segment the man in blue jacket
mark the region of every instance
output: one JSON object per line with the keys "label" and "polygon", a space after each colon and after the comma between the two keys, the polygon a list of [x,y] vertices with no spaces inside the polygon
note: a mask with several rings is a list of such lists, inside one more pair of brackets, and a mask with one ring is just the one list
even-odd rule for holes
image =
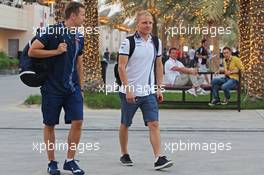
{"label": "man in blue jacket", "polygon": [[44,138],[49,161],[48,168],[48,173],[52,175],[56,175],[60,174],[54,152],[55,138],[55,125],[59,124],[59,118],[62,107],[65,112],[65,124],[71,124],[71,128],[68,137],[68,147],[67,158],[64,163],[63,169],[70,171],[75,175],[83,175],[84,171],[78,166],[74,158],[75,156],[76,150],[71,148],[75,148],[78,146],[80,139],[83,120],[83,79],[82,52],[84,43],[82,35],[78,33],[78,27],[81,27],[84,21],[85,15],[85,10],[83,4],[76,2],[70,2],[65,8],[65,22],[64,22],[51,26],[35,40],[29,50],[28,55],[39,59],[48,59],[50,62],[48,77],[41,89],[42,99],[42,109],[44,128]]}

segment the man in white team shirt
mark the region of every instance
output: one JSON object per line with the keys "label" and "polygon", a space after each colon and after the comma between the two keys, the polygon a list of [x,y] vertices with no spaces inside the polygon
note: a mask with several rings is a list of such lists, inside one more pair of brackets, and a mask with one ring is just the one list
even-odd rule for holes
{"label": "man in white team shirt", "polygon": [[[159,121],[158,106],[157,101],[163,101],[163,96],[160,88],[162,84],[163,74],[163,68],[161,56],[161,41],[157,40],[159,45],[158,52],[155,47],[154,38],[151,34],[153,26],[153,19],[151,14],[147,11],[142,11],[137,14],[136,21],[137,31],[134,36],[135,44],[135,49],[132,55],[128,59],[130,48],[130,40],[127,39],[121,44],[119,52],[119,62],[118,66],[119,74],[122,84],[120,88],[121,110],[121,122],[119,134],[119,137],[121,149],[121,156],[120,160],[123,165],[132,166],[133,163],[129,156],[127,147],[128,143],[128,129],[132,123],[132,120],[137,109],[140,108],[142,112],[145,124],[149,128],[150,138],[155,158],[154,167],[157,170],[170,167],[174,164],[164,156],[161,156]],[[154,88],[155,78],[156,76],[157,88]],[[156,64],[156,70],[154,73],[154,64]]]}
{"label": "man in white team shirt", "polygon": [[197,96],[197,94],[202,95],[206,95],[207,93],[205,90],[200,87],[203,83],[204,81],[204,77],[199,75],[197,69],[187,68],[179,61],[177,59],[177,49],[172,47],[169,51],[169,56],[170,56],[169,60],[166,61],[165,66],[165,71],[164,84],[171,86],[177,87],[178,86],[183,86],[191,84],[192,88],[187,91],[189,93],[195,96]]}

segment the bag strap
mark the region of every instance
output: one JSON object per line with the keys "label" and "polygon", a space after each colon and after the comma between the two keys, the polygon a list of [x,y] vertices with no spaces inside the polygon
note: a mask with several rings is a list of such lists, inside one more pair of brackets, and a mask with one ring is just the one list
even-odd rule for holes
{"label": "bag strap", "polygon": [[158,58],[159,48],[159,38],[156,36],[152,36],[153,43],[156,50],[156,56],[155,60],[153,64],[154,64],[154,84],[157,84],[156,73],[156,63],[155,65],[156,61],[157,56]]}
{"label": "bag strap", "polygon": [[129,41],[129,53],[128,57],[130,58],[132,56],[135,49],[135,42],[134,35],[130,36],[127,37],[127,38]]}
{"label": "bag strap", "polygon": [[158,56],[159,48],[159,38],[156,36],[152,36],[152,40],[155,48],[156,50],[157,55],[155,56]]}
{"label": "bag strap", "polygon": [[153,67],[154,67],[154,84],[156,84],[156,63],[155,65],[158,56],[159,42],[159,40],[157,36],[152,36],[152,39],[153,43],[152,41],[154,48],[154,55],[153,60],[150,71],[149,78],[149,82],[148,82],[150,87],[149,91],[151,91],[151,75]]}

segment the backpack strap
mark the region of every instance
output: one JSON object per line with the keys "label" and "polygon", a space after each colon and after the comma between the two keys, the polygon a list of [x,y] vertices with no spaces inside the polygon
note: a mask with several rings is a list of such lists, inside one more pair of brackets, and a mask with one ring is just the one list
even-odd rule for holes
{"label": "backpack strap", "polygon": [[130,36],[127,37],[127,38],[129,41],[129,53],[128,57],[129,59],[132,55],[135,49],[135,42],[134,35]]}
{"label": "backpack strap", "polygon": [[[154,58],[154,60],[152,64],[153,67],[154,65],[154,84],[157,84],[156,73],[156,59],[159,55],[158,56],[159,48],[159,38],[156,36],[154,36],[150,35],[152,36],[152,40],[155,48],[156,50],[155,54],[156,52],[156,58]],[[149,78],[149,85],[150,83],[150,76]]]}
{"label": "backpack strap", "polygon": [[158,57],[159,47],[159,38],[156,36],[152,36],[152,38],[155,48],[157,52],[156,51]]}
{"label": "backpack strap", "polygon": [[[129,49],[129,58],[131,57],[135,49],[135,41],[134,36],[136,35],[131,35],[133,36],[128,36],[127,38],[129,41],[130,48]],[[152,36],[152,38],[155,48],[158,54],[159,48],[159,40],[157,36]]]}

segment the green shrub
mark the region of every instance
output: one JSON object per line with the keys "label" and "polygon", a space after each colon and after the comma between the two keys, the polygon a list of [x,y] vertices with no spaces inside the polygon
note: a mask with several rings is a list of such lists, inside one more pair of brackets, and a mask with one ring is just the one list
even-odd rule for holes
{"label": "green shrub", "polygon": [[110,57],[111,62],[112,61],[116,61],[117,59],[117,52],[111,52]]}
{"label": "green shrub", "polygon": [[3,52],[0,52],[0,69],[6,69],[13,68],[17,67],[19,63],[18,59],[14,58],[9,58],[7,54]]}
{"label": "green shrub", "polygon": [[[109,93],[106,95],[105,93],[85,92],[85,96],[84,101],[85,105],[89,108],[96,109],[120,109],[120,103],[119,94],[117,93]],[[264,101],[259,100],[260,101],[253,102],[247,101],[243,102],[243,100],[241,104],[242,109],[264,109]],[[197,107],[190,105],[167,105],[163,104],[158,107],[161,109],[194,109]],[[39,95],[31,95],[25,100],[24,104],[28,105],[37,104],[41,104],[41,96]],[[167,100],[180,100],[183,94],[179,93],[164,93],[164,98]],[[209,95],[204,96],[194,97],[188,94],[186,94],[186,100],[199,101],[205,101],[210,99]],[[221,105],[213,107],[209,107],[206,105],[204,105],[203,109],[224,109],[227,107],[225,106],[221,106]],[[232,100],[236,100],[236,94],[232,92]],[[242,99],[244,99],[245,95],[246,94],[242,94]],[[223,97],[223,93],[220,93],[221,97]]]}
{"label": "green shrub", "polygon": [[30,95],[24,102],[25,105],[34,105],[35,104],[40,105],[41,103],[42,98],[41,97],[40,95]]}

